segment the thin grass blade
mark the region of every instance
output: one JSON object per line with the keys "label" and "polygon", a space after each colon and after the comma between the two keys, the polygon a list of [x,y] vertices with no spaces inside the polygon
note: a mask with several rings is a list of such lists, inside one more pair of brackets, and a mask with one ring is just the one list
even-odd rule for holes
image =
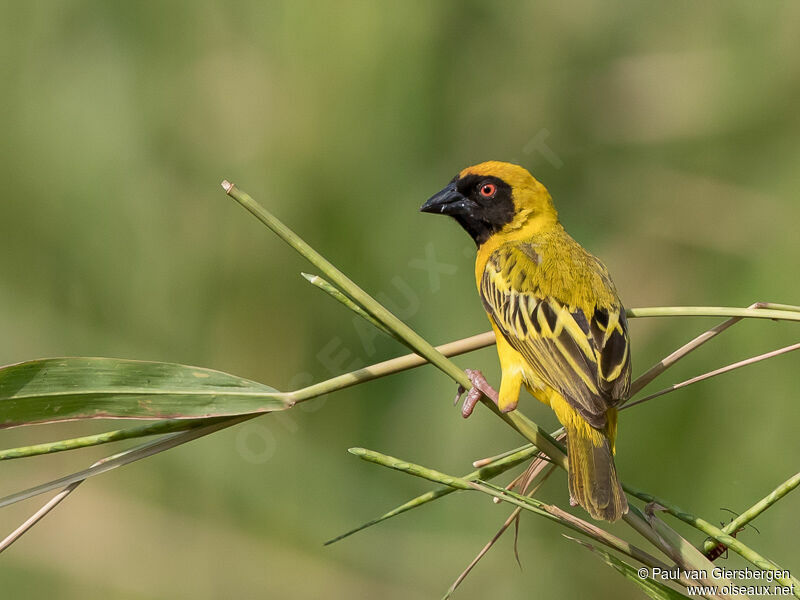
{"label": "thin grass blade", "polygon": [[154,455],[255,417],[256,415],[244,415],[217,421],[208,425],[204,425],[188,431],[170,434],[135,447],[117,454],[86,469],[33,487],[7,496],[0,499],[0,508],[25,500],[34,496],[52,491],[137,461]]}
{"label": "thin grass blade", "polygon": [[311,284],[320,289],[352,311],[370,323],[385,334],[404,344],[403,340],[364,310],[357,304],[338,289],[323,278],[317,275],[312,275],[304,272],[300,274]]}
{"label": "thin grass blade", "polygon": [[[520,515],[522,508],[516,507],[494,535],[484,546],[457,578],[447,591],[441,600],[447,600],[466,578],[478,563],[488,552],[511,525],[515,523],[514,551],[514,555],[521,570],[522,566],[519,554],[517,543],[518,539]],[[528,492],[524,489],[523,493],[533,496],[557,466],[551,464],[549,469],[537,483],[535,487]]]}
{"label": "thin grass blade", "polygon": [[742,360],[711,371],[691,378],[663,389],[637,400],[627,403],[621,410],[627,409],[653,399],[688,386],[737,369],[793,351],[800,350],[800,343],[791,345]]}
{"label": "thin grass blade", "polygon": [[592,552],[608,565],[620,573],[627,579],[637,585],[647,596],[656,600],[676,600],[687,599],[689,597],[649,577],[643,578],[639,577],[637,568],[625,562],[606,551],[587,542],[564,534],[564,537],[577,543],[586,548]]}
{"label": "thin grass blade", "polygon": [[505,532],[511,524],[517,521],[522,509],[517,506],[512,512],[499,529],[484,546],[475,557],[462,572],[453,583],[442,598],[442,600],[448,600],[456,590],[478,563],[488,552]]}

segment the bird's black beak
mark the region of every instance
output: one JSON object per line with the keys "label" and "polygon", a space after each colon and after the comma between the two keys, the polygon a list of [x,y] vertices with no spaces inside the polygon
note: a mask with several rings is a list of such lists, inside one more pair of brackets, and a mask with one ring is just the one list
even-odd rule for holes
{"label": "bird's black beak", "polygon": [[463,195],[456,188],[455,182],[451,182],[449,185],[426,201],[419,210],[422,212],[435,213],[454,216],[468,214],[474,207],[474,202]]}

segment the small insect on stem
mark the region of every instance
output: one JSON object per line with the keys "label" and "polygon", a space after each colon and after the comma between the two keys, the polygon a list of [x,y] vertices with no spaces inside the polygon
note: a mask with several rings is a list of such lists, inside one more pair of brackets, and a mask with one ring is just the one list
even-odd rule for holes
{"label": "small insect on stem", "polygon": [[[708,551],[704,553],[707,559],[712,562],[721,557],[727,560],[728,554],[728,547],[724,544],[718,542],[718,545],[712,548]],[[729,533],[732,538],[736,538],[738,533],[744,530],[748,525],[758,533],[761,533],[754,525],[746,524]],[[720,508],[738,517],[739,514],[727,508]],[[721,522],[720,525],[724,527],[725,523]],[[713,540],[710,537],[705,540]]]}

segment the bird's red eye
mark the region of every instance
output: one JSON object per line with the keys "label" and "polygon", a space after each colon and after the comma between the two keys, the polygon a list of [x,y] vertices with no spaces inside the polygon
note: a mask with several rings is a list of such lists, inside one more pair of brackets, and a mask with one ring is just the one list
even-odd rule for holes
{"label": "bird's red eye", "polygon": [[496,185],[491,183],[487,183],[482,185],[480,189],[480,193],[483,197],[487,198],[491,198],[495,195],[496,191]]}

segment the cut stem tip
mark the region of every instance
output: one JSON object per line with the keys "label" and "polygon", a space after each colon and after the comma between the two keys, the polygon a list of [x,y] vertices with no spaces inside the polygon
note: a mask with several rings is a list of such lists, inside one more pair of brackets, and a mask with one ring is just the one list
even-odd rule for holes
{"label": "cut stem tip", "polygon": [[235,185],[227,180],[223,180],[221,184],[222,187],[226,193],[230,193],[234,186]]}

